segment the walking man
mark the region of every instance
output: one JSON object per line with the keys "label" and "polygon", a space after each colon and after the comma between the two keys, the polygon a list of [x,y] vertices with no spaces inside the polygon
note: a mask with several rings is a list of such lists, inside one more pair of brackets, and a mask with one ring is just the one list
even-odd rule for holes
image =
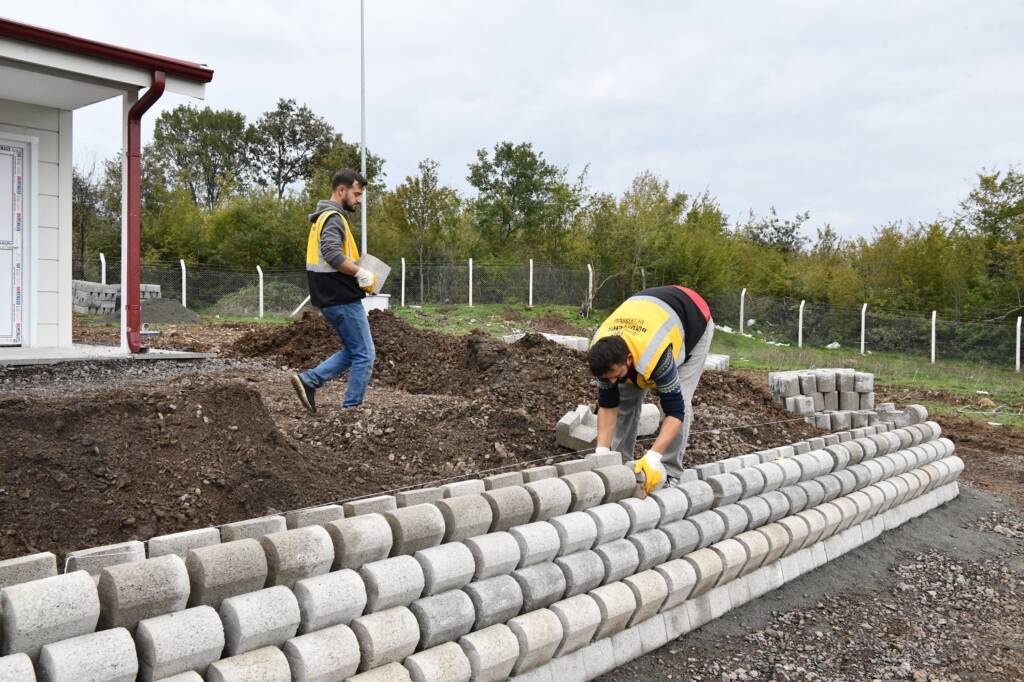
{"label": "walking man", "polygon": [[311,414],[316,412],[315,392],[325,383],[349,371],[348,384],[341,408],[355,407],[362,403],[370,379],[375,358],[375,350],[368,319],[362,300],[375,286],[376,278],[373,273],[357,265],[360,256],[347,216],[360,205],[366,182],[365,178],[356,171],[347,169],[337,172],[332,179],[332,194],[329,200],[320,200],[314,212],[309,215],[310,227],[306,251],[306,267],[311,303],[320,310],[327,323],[335,330],[343,347],[319,365],[300,374],[292,374],[291,381],[302,403]]}
{"label": "walking man", "polygon": [[714,328],[709,307],[702,297],[690,289],[678,285],[648,288],[627,299],[604,322],[596,333],[588,355],[589,368],[598,381],[598,419],[597,452],[617,451],[628,457],[633,454],[642,405],[650,389],[657,390],[665,417],[653,445],[635,465],[635,472],[642,475],[645,492],[650,493],[668,480],[681,478],[685,450],[692,421],[692,399],[710,347]]}

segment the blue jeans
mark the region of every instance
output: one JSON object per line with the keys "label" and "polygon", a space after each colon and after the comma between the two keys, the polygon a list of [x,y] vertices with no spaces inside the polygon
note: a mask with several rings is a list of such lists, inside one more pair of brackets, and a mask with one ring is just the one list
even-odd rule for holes
{"label": "blue jeans", "polygon": [[311,388],[318,389],[325,383],[343,374],[346,370],[350,370],[347,388],[342,407],[346,408],[360,405],[363,401],[366,390],[371,377],[375,356],[375,349],[369,325],[367,313],[361,301],[351,303],[334,305],[321,310],[323,317],[336,332],[342,344],[341,350],[328,358],[316,367],[300,374],[302,381]]}

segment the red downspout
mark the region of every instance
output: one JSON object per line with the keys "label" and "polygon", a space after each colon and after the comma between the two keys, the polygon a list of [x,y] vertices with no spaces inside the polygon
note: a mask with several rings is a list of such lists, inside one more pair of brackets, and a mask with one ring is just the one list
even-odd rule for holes
{"label": "red downspout", "polygon": [[165,72],[157,70],[152,73],[152,85],[146,92],[131,108],[128,115],[127,186],[127,279],[126,296],[127,338],[129,348],[132,353],[142,352],[141,321],[141,117],[163,94],[166,82]]}

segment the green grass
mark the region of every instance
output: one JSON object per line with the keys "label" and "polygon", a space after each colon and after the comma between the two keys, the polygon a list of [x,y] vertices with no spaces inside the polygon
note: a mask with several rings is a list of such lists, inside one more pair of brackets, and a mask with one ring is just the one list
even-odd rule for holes
{"label": "green grass", "polygon": [[[415,327],[458,335],[465,334],[476,329],[498,336],[509,334],[518,331],[528,331],[568,333],[568,328],[561,329],[561,325],[570,325],[574,334],[589,336],[604,317],[597,312],[588,319],[580,317],[578,308],[571,306],[544,305],[529,308],[524,305],[483,304],[472,306],[434,305],[412,306],[391,309],[402,319]],[[559,330],[550,324],[548,320],[558,320]]]}

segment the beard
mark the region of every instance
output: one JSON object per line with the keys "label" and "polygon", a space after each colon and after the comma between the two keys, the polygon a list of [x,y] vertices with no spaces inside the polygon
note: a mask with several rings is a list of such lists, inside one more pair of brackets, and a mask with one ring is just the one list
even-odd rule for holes
{"label": "beard", "polygon": [[352,201],[349,197],[345,197],[342,203],[343,207],[348,211],[354,211],[357,205],[356,203]]}

